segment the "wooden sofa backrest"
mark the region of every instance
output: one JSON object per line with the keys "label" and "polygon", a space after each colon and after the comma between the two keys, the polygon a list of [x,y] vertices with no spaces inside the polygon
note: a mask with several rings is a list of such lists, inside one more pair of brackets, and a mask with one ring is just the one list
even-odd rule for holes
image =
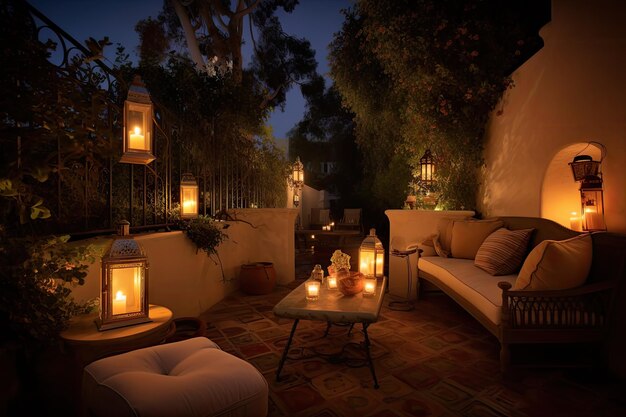
{"label": "wooden sofa backrest", "polygon": [[529,251],[544,240],[563,240],[571,238],[582,233],[567,228],[549,219],[533,217],[498,217],[498,219],[502,220],[507,228],[511,230],[527,229],[534,228],[535,230],[531,238],[529,246]]}

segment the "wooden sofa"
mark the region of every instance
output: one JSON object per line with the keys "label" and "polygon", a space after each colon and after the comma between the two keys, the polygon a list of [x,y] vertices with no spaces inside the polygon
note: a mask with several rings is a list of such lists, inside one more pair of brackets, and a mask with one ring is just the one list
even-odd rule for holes
{"label": "wooden sofa", "polygon": [[[591,269],[585,284],[573,289],[553,291],[511,291],[516,275],[503,277],[491,276],[474,281],[474,277],[467,279],[462,274],[480,275],[483,271],[472,265],[473,260],[431,257],[423,257],[418,260],[418,281],[426,280],[442,290],[471,314],[501,342],[500,362],[502,371],[508,370],[511,359],[511,345],[548,343],[552,344],[573,343],[596,344],[605,350],[614,308],[615,294],[619,283],[626,282],[626,236],[604,232],[592,233],[593,257]],[[547,219],[526,217],[499,217],[510,230],[535,228],[528,251],[544,240],[564,240],[580,234]],[[481,293],[490,292],[490,300],[483,300]],[[597,350],[596,359],[603,358]],[[485,289],[485,284],[495,286]],[[471,288],[474,284],[483,288]],[[494,298],[494,291],[499,291]]]}

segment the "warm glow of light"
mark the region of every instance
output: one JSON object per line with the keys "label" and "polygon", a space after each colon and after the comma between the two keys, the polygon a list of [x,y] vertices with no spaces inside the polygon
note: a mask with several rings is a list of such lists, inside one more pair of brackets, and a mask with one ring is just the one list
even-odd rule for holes
{"label": "warm glow of light", "polygon": [[328,276],[327,279],[327,288],[330,289],[337,289],[337,278],[333,276]]}
{"label": "warm glow of light", "polygon": [[577,212],[573,211],[569,214],[571,214],[570,221],[570,229],[577,231],[582,231],[582,220],[581,216],[578,216]]}
{"label": "warm glow of light", "polygon": [[116,292],[115,299],[112,300],[112,313],[113,315],[124,314],[127,312],[127,296],[120,290]]}
{"label": "warm glow of light", "polygon": [[306,283],[305,287],[306,299],[309,300],[316,300],[319,298],[320,288],[320,282],[318,281],[310,281]]}
{"label": "warm glow of light", "polygon": [[363,295],[366,296],[370,296],[375,295],[377,282],[376,279],[365,279],[364,284]]}
{"label": "warm glow of light", "polygon": [[129,132],[129,149],[137,149],[146,150],[145,142],[145,138],[141,131],[140,127],[136,126],[133,131]]}

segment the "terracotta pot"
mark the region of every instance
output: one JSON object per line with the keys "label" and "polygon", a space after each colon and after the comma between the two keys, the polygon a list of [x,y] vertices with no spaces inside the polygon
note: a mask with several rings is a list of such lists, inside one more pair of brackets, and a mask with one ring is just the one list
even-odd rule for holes
{"label": "terracotta pot", "polygon": [[241,266],[240,275],[240,289],[247,294],[254,295],[262,295],[271,293],[276,283],[276,275],[273,263],[269,262],[255,262],[257,263],[244,264]]}

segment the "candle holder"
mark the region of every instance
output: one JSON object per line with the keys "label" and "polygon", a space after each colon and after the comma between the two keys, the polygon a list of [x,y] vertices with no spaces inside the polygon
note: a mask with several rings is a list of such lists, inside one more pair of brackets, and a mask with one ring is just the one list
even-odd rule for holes
{"label": "candle holder", "polygon": [[363,296],[366,297],[371,297],[375,295],[376,294],[377,280],[377,279],[373,277],[369,277],[364,279]]}
{"label": "candle holder", "polygon": [[337,277],[335,276],[331,276],[329,275],[326,279],[326,286],[328,290],[337,290]]}
{"label": "candle holder", "polygon": [[315,280],[310,280],[305,283],[305,294],[306,300],[310,301],[314,301],[319,299],[320,287],[321,283],[319,281]]}

